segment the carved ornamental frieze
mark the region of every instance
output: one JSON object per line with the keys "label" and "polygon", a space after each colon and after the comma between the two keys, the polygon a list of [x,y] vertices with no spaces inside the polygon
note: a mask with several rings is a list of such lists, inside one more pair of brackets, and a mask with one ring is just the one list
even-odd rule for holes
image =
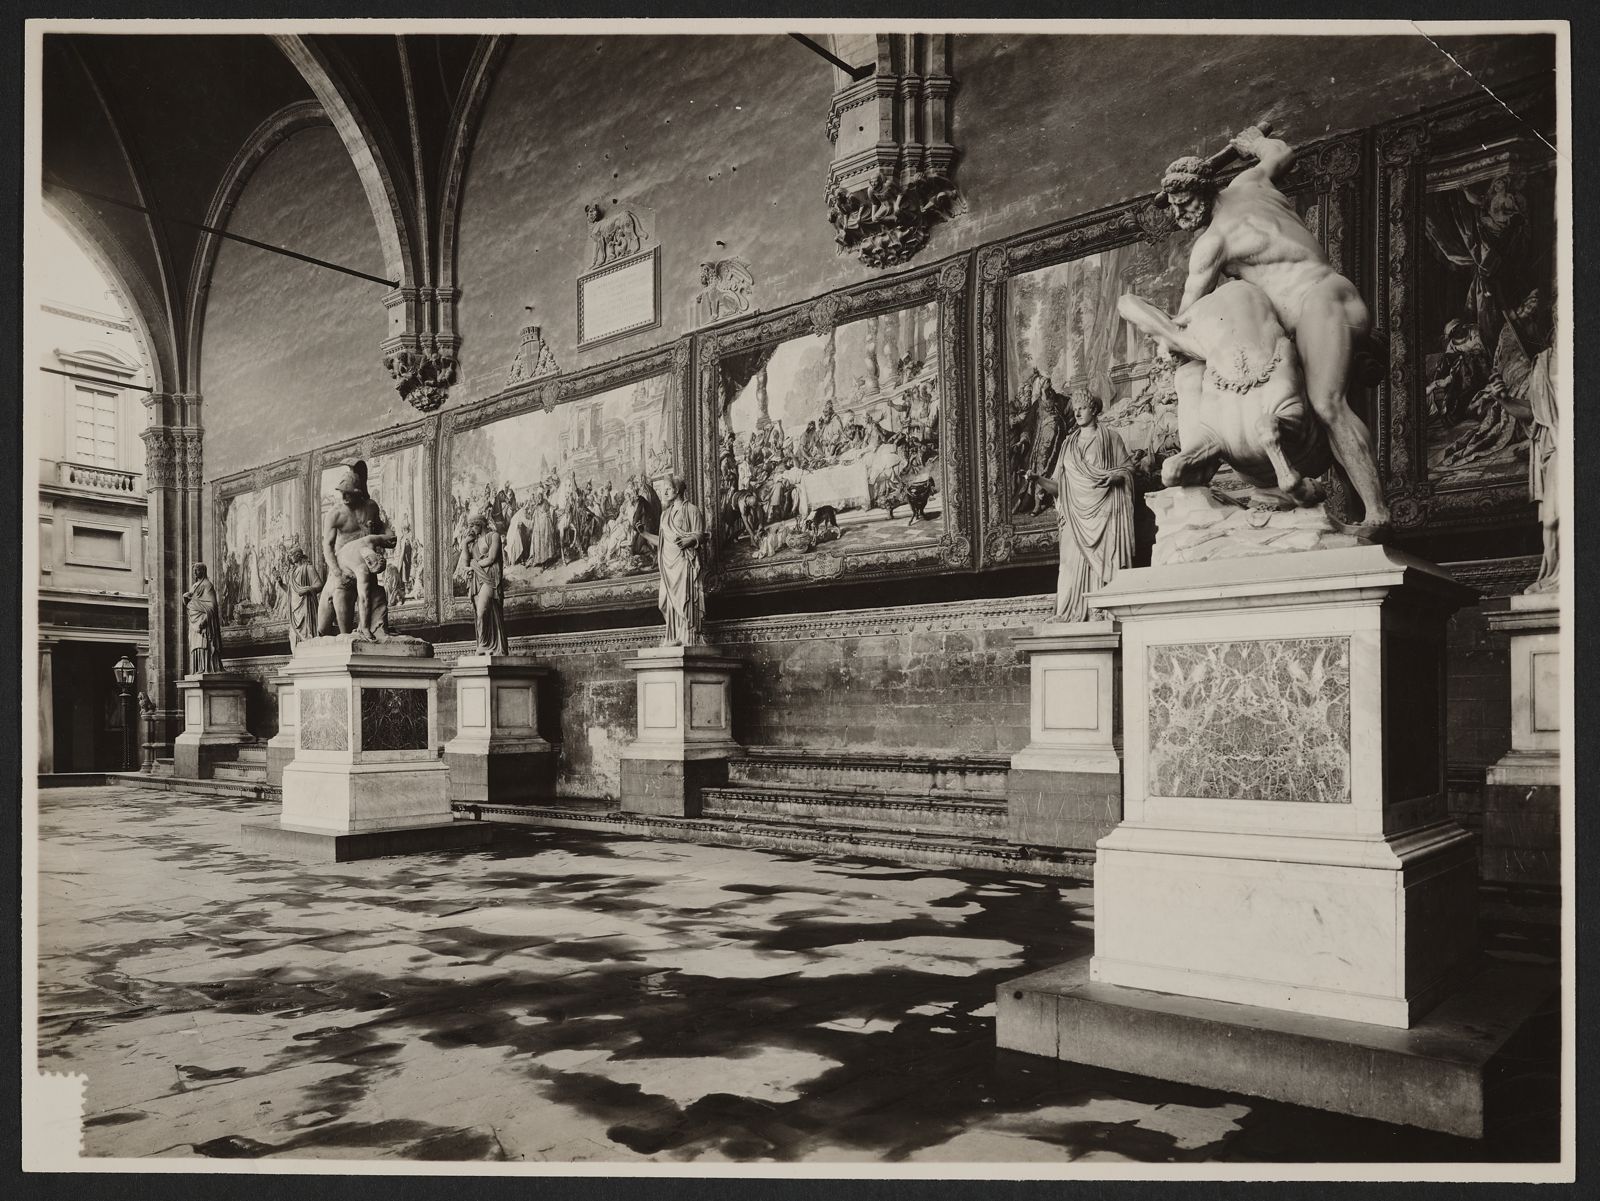
{"label": "carved ornamental frieze", "polygon": [[948,72],[949,40],[946,35],[898,34],[878,36],[876,72],[853,82],[840,71],[826,127],[834,148],[825,191],[825,204],[839,252],[857,255],[867,266],[882,269],[908,262],[928,244],[933,227],[966,209],[952,178],[959,152],[948,138],[956,82]]}

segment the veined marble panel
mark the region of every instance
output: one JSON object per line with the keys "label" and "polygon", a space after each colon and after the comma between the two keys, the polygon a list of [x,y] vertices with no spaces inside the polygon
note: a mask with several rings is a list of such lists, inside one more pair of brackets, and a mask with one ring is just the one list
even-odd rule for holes
{"label": "veined marble panel", "polygon": [[332,688],[302,689],[300,709],[300,748],[315,750],[348,750],[348,699],[344,690]]}
{"label": "veined marble panel", "polygon": [[1310,637],[1249,641],[1154,645],[1148,650],[1149,791],[1158,796],[1333,803],[1350,803],[1350,649],[1347,637]]}

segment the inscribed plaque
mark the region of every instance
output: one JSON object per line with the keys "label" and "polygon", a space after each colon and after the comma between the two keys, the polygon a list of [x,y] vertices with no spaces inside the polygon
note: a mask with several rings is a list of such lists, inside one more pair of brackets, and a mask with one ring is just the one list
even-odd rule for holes
{"label": "inscribed plaque", "polygon": [[577,284],[578,323],[578,345],[582,347],[661,325],[658,248],[654,248],[579,277]]}

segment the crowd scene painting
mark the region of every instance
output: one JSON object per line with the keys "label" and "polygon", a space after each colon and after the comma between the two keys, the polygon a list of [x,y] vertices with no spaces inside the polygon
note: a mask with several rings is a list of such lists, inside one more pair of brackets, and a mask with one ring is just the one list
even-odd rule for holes
{"label": "crowd scene painting", "polygon": [[941,397],[937,304],[929,304],[843,324],[826,334],[805,336],[723,361],[727,401],[719,428],[717,472],[723,558],[729,564],[807,553],[836,540],[847,550],[936,538],[942,531]]}
{"label": "crowd scene painting", "polygon": [[663,501],[660,489],[674,468],[669,378],[663,374],[565,404],[548,412],[539,408],[454,434],[450,453],[449,566],[454,596],[467,595],[467,518],[479,508],[503,538],[506,587],[509,592],[649,574],[657,568],[655,552],[643,534],[658,534]]}
{"label": "crowd scene painting", "polygon": [[[302,482],[297,476],[223,499],[217,528],[216,563],[211,575],[218,592],[221,622],[225,625],[246,625],[254,621],[287,620],[290,597],[288,583],[293,549],[311,552],[302,532]],[[320,554],[309,555],[320,563]]]}
{"label": "crowd scene painting", "polygon": [[[1475,147],[1454,159],[1431,163],[1423,209],[1426,239],[1419,296],[1426,360],[1426,445],[1429,477],[1436,487],[1451,488],[1520,479],[1527,475],[1530,435],[1539,389],[1550,390],[1555,321],[1553,163],[1526,142],[1510,141],[1493,146]],[[1537,154],[1535,167],[1522,165]]]}
{"label": "crowd scene painting", "polygon": [[[428,464],[427,445],[420,443],[367,458],[367,483],[369,495],[378,502],[385,528],[397,535],[396,546],[381,553],[384,565],[380,575],[391,608],[424,600],[427,596]],[[319,529],[333,507],[341,499],[335,487],[345,468],[340,463],[324,465],[319,480]],[[326,572],[320,546],[309,557],[320,576]]]}
{"label": "crowd scene painting", "polygon": [[1007,286],[1008,373],[1007,434],[1011,514],[1018,520],[1051,513],[1055,502],[1031,480],[1030,472],[1049,479],[1063,444],[1074,429],[1071,398],[1085,392],[1102,400],[1101,426],[1115,428],[1132,456],[1141,492],[1160,487],[1160,463],[1179,448],[1173,362],[1158,359],[1153,341],[1118,315],[1116,301],[1125,292],[1133,292],[1168,312],[1178,309],[1186,276],[1191,237],[1179,232],[1157,242],[1119,247],[1017,275]]}

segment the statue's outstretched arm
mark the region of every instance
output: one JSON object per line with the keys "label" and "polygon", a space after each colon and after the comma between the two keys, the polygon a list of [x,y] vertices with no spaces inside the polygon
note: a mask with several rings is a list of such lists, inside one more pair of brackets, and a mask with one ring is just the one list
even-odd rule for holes
{"label": "statue's outstretched arm", "polygon": [[1236,135],[1229,143],[1242,154],[1257,160],[1257,165],[1246,172],[1261,171],[1270,182],[1279,180],[1293,163],[1294,153],[1291,147],[1283,140],[1271,137],[1256,126],[1251,126]]}

